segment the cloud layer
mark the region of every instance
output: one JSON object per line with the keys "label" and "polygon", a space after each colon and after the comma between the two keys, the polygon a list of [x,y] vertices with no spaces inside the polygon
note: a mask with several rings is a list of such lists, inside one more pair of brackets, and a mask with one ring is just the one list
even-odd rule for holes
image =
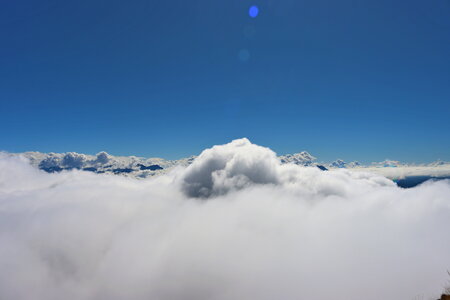
{"label": "cloud layer", "polygon": [[447,237],[450,226],[450,181],[429,182],[411,189],[399,189],[393,182],[379,175],[347,170],[321,171],[317,168],[287,164],[283,165],[272,151],[242,139],[206,150],[188,167],[179,167],[162,176],[141,180],[75,170],[49,174],[31,167],[25,159],[2,154],[0,160],[0,299],[225,299],[416,299],[432,297],[440,293],[448,277],[446,270],[450,268],[450,241]]}

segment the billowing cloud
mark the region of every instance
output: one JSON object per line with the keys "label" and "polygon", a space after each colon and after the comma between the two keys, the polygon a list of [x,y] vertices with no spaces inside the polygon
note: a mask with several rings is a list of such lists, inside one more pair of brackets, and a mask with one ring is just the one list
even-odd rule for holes
{"label": "billowing cloud", "polygon": [[0,154],[0,299],[197,299],[388,299],[426,299],[438,296],[447,280],[446,270],[450,268],[450,239],[446,238],[450,227],[450,182],[446,180],[426,183],[412,189],[402,189],[380,175],[343,169],[324,172],[314,167],[305,167],[292,164],[282,165],[271,150],[242,139],[206,150],[188,167],[179,167],[167,174],[142,180],[75,170],[58,173],[46,173],[31,166],[23,158]]}
{"label": "billowing cloud", "polygon": [[106,164],[110,161],[111,157],[107,152],[101,151],[103,152],[99,152],[96,156],[96,158],[95,162],[101,164]]}
{"label": "billowing cloud", "polygon": [[205,150],[187,169],[184,173],[182,179],[182,187],[187,196],[194,197],[207,197],[216,195],[225,194],[231,190],[236,189],[241,189],[256,184],[276,184],[279,182],[278,169],[280,163],[274,152],[267,148],[252,144],[246,139],[241,139],[222,146],[216,146],[210,149]]}
{"label": "billowing cloud", "polygon": [[59,167],[60,163],[61,165],[62,160],[60,156],[54,153],[49,153],[46,158],[45,158],[40,162],[39,166],[42,168],[50,168]]}
{"label": "billowing cloud", "polygon": [[65,154],[62,159],[62,164],[64,167],[71,168],[82,168],[85,162],[88,160],[86,156],[85,155],[74,152],[69,152]]}

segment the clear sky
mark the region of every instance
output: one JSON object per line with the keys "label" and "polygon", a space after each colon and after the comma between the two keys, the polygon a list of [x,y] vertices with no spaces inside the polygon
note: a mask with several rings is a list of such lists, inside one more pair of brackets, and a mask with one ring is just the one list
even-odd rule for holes
{"label": "clear sky", "polygon": [[235,138],[248,137],[252,142],[270,147],[280,154],[307,151],[323,160],[343,159],[367,162],[386,159],[425,162],[439,159],[450,160],[450,0],[409,1],[375,0],[268,0],[86,1],[3,1],[0,16],[0,149],[13,152],[29,151],[58,152],[74,151],[91,154],[104,150],[116,155],[134,155],[176,158],[194,154],[211,145],[225,143]]}

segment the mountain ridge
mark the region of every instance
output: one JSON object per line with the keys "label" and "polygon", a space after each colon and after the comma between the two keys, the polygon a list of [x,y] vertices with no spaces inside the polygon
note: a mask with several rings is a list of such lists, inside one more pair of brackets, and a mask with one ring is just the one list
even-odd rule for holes
{"label": "mountain ridge", "polygon": [[[156,157],[149,158],[134,156],[115,156],[103,151],[100,152],[95,155],[84,154],[75,152],[57,153],[52,152],[46,153],[31,151],[19,153],[12,153],[4,152],[10,155],[23,157],[29,161],[31,165],[47,172],[57,172],[74,169],[98,173],[117,174],[139,178],[144,178],[167,172],[173,168],[179,166],[187,166],[191,164],[197,156],[192,156],[175,160],[168,160]],[[324,162],[317,162],[317,158],[306,151],[296,153],[277,156],[282,164],[294,164],[309,167],[317,167],[322,170],[333,169],[374,170],[402,168],[446,168],[450,169],[450,163],[440,160],[427,164],[408,164],[393,160],[385,160],[381,162],[374,162],[369,165],[364,165],[356,161],[349,162],[339,159],[328,163]]]}

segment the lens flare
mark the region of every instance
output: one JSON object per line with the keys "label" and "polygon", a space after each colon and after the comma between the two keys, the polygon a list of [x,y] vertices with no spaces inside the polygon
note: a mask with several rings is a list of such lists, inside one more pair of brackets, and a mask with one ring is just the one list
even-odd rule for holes
{"label": "lens flare", "polygon": [[250,7],[249,10],[249,16],[252,18],[256,18],[258,16],[259,12],[259,8],[255,5],[254,5]]}
{"label": "lens flare", "polygon": [[250,56],[250,52],[246,49],[241,49],[238,54],[238,58],[243,62],[245,62],[249,60]]}

